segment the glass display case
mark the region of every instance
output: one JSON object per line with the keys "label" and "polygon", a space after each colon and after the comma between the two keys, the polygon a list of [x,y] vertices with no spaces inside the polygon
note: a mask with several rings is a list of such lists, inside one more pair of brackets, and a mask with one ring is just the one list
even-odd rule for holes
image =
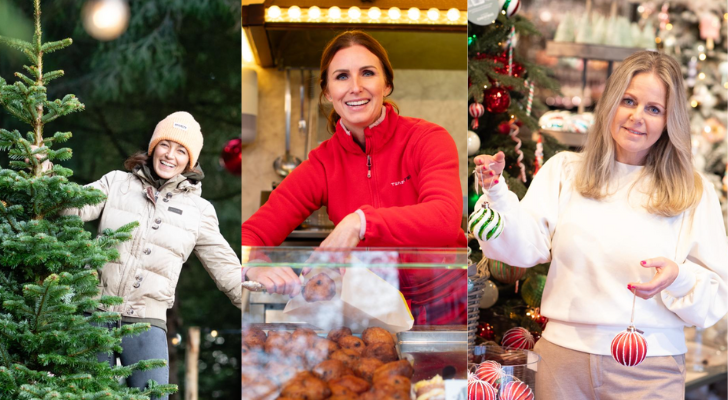
{"label": "glass display case", "polygon": [[[412,369],[406,376],[411,384],[409,398],[416,398],[415,383],[442,376],[442,390],[466,392],[467,364],[467,257],[465,249],[367,248],[343,249],[326,249],[310,247],[243,247],[242,258],[244,271],[254,268],[290,268],[299,275],[301,287],[293,295],[268,293],[265,282],[243,281],[244,295],[248,300],[243,310],[243,398],[273,399],[290,394],[291,384],[309,371],[326,382],[333,389],[321,398],[335,395],[338,390],[320,366],[326,359],[338,358],[337,350],[355,350],[359,358],[345,363],[350,374],[368,381],[367,392],[374,392],[378,383],[358,369],[363,359],[377,358],[385,364],[406,360]],[[372,335],[375,331],[392,344],[394,354],[379,351],[379,339]],[[338,335],[342,327],[349,328],[354,339],[341,340]],[[302,342],[307,348],[297,348],[295,342],[303,336],[309,337]],[[353,348],[349,342],[356,344],[362,348]],[[285,340],[278,339],[277,335],[284,335]],[[383,396],[381,389],[375,396]]]}

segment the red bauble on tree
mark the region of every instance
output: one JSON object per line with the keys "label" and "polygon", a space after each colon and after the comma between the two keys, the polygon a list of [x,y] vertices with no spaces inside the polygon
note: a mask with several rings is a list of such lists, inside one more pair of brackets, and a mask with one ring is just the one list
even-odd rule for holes
{"label": "red bauble on tree", "polygon": [[468,400],[496,400],[497,394],[496,389],[486,382],[478,380],[475,380],[468,382]]}
{"label": "red bauble on tree", "polygon": [[627,330],[620,333],[614,338],[611,344],[611,352],[614,359],[619,363],[626,366],[635,366],[639,364],[645,359],[647,351],[647,344],[646,340],[634,326],[630,326]]}
{"label": "red bauble on tree", "polygon": [[484,91],[484,96],[483,103],[488,111],[492,113],[501,113],[506,111],[510,105],[510,96],[508,92],[505,88],[493,86]]}
{"label": "red bauble on tree", "polygon": [[535,341],[533,337],[529,331],[522,327],[518,327],[507,330],[503,336],[501,344],[504,348],[517,349],[525,349],[529,350],[533,348]]}
{"label": "red bauble on tree", "polygon": [[241,155],[242,147],[242,140],[238,137],[227,142],[221,153],[220,160],[220,165],[224,167],[228,171],[234,175],[239,176],[241,175],[242,154]]}
{"label": "red bauble on tree", "polygon": [[509,134],[511,129],[509,120],[504,122],[500,123],[497,128],[499,133],[502,134],[506,135]]}
{"label": "red bauble on tree", "polygon": [[500,400],[534,400],[535,396],[533,392],[529,386],[525,383],[521,381],[512,381],[505,384],[501,389]]}
{"label": "red bauble on tree", "polygon": [[470,114],[473,119],[471,123],[473,130],[477,130],[479,126],[478,118],[483,115],[485,110],[483,105],[476,101],[469,105],[469,111]]}

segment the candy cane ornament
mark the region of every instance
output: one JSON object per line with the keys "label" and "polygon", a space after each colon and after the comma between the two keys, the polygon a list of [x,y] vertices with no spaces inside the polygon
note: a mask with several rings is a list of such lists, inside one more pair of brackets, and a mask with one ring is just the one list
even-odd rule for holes
{"label": "candy cane ornament", "polygon": [[485,111],[485,107],[481,104],[477,102],[473,102],[469,107],[469,112],[471,116],[472,118],[473,116],[472,127],[475,131],[476,130],[480,127],[479,126],[478,118],[483,115]]}

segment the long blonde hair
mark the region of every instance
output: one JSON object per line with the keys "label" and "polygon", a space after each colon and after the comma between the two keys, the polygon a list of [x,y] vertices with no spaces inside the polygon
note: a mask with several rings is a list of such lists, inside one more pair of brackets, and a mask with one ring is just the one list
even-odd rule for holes
{"label": "long blonde hair", "polygon": [[608,80],[603,94],[595,110],[595,122],[590,130],[584,147],[581,168],[577,168],[576,187],[582,196],[599,200],[608,195],[607,190],[615,165],[615,144],[609,129],[623,96],[633,77],[641,73],[652,73],[664,83],[667,95],[666,116],[666,128],[660,138],[652,145],[646,157],[643,177],[649,177],[647,191],[651,195],[645,207],[649,213],[666,216],[675,216],[699,203],[702,193],[702,179],[692,166],[690,128],[685,93],[680,66],[674,59],[666,55],[650,51],[641,51],[625,59]]}

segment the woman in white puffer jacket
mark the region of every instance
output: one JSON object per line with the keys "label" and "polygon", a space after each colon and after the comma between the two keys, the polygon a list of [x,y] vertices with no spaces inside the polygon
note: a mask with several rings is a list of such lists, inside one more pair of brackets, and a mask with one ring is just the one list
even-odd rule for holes
{"label": "woman in white puffer jacket", "polygon": [[[80,216],[85,222],[100,218],[99,231],[115,229],[137,220],[140,225],[132,232],[132,239],[118,245],[120,258],[105,265],[100,272],[100,294],[122,297],[123,303],[104,310],[121,313],[121,324],[144,322],[151,324],[150,330],[138,336],[124,338],[122,342],[123,352],[118,355],[123,366],[147,359],[168,359],[166,332],[166,310],[173,306],[175,290],[182,266],[193,250],[222,292],[226,294],[237,307],[241,308],[241,294],[240,261],[228,243],[220,233],[216,213],[213,206],[200,196],[203,173],[196,165],[203,143],[200,126],[191,115],[185,112],[175,112],[159,122],[150,141],[148,151],[135,154],[124,163],[129,172],[113,171],[89,185],[102,191],[107,197],[103,203],[63,212]],[[143,388],[150,378],[161,384],[168,383],[168,367],[145,371],[136,371],[127,380],[129,386]],[[115,364],[115,358],[101,353],[99,359]]]}

